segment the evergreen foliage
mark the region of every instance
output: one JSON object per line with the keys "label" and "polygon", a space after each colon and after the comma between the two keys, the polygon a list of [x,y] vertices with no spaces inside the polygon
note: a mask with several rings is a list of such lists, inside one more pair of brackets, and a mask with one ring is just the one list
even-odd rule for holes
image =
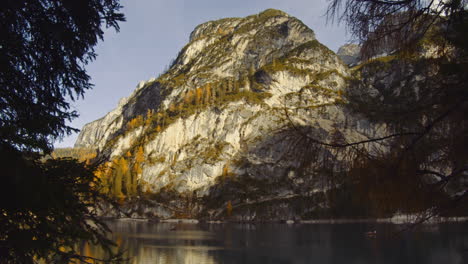
{"label": "evergreen foliage", "polygon": [[95,205],[107,201],[94,186],[102,185],[99,179],[93,175],[92,169],[70,158],[50,159],[44,162],[33,154],[27,154],[19,152],[11,147],[1,146],[0,151],[0,158],[6,165],[3,171],[4,178],[2,183],[0,215],[0,263],[35,263],[39,260],[49,263],[66,263],[70,260],[90,261],[89,256],[80,256],[75,250],[76,243],[81,240],[100,245],[110,253],[113,243],[105,237],[106,225],[97,217]]}
{"label": "evergreen foliage", "polygon": [[109,250],[112,243],[105,238],[106,226],[98,218],[92,206],[104,199],[95,187],[100,185],[98,178],[93,175],[91,167],[72,159],[41,159],[39,152],[47,154],[51,153],[53,141],[76,130],[65,124],[78,114],[70,109],[70,101],[83,96],[84,92],[92,87],[84,66],[95,58],[94,47],[103,36],[103,25],[119,29],[118,22],[124,21],[124,15],[118,12],[121,7],[118,0],[57,1],[53,0],[7,0],[2,2],[0,30],[0,103],[0,164],[3,169],[0,190],[0,263],[68,263],[72,261],[90,262],[91,258],[78,254],[74,249],[75,243],[80,240],[98,244]]}
{"label": "evergreen foliage", "polygon": [[0,13],[1,21],[9,21],[0,25],[0,34],[3,36],[0,41],[1,52],[0,57],[0,82],[2,87],[0,95],[0,141],[21,150],[42,150],[47,152],[52,149],[51,140],[69,134],[75,130],[64,123],[77,116],[76,112],[70,110],[68,98],[73,99],[82,97],[85,91],[91,88],[90,78],[86,73],[84,66],[96,57],[93,48],[103,36],[102,24],[119,29],[118,22],[123,20],[123,15],[117,12],[120,7],[118,1],[89,0],[77,2],[73,1],[35,1],[31,0],[17,1],[9,0],[3,3]]}
{"label": "evergreen foliage", "polygon": [[[398,212],[421,213],[420,222],[435,216],[468,214],[467,200],[468,150],[464,147],[467,143],[468,123],[466,116],[468,109],[468,74],[468,54],[466,33],[468,29],[468,14],[466,10],[466,1],[377,1],[333,0],[330,10],[331,14],[338,14],[340,6],[344,6],[342,17],[348,24],[353,35],[363,41],[362,58],[369,58],[386,51],[392,51],[391,56],[372,59],[354,68],[355,79],[349,79],[349,88],[346,95],[352,111],[357,112],[373,122],[386,124],[389,135],[360,142],[347,142],[327,145],[317,141],[313,142],[325,148],[338,150],[353,163],[348,171],[345,184],[355,190],[360,201],[367,204],[374,215],[387,216]],[[366,92],[371,86],[380,96],[372,96]]]}

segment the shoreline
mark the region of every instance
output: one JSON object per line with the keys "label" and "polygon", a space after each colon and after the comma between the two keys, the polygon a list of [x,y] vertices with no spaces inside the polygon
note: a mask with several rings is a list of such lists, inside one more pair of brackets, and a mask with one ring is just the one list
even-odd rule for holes
{"label": "shoreline", "polygon": [[[413,216],[397,216],[392,218],[356,219],[326,219],[304,220],[260,220],[256,221],[238,220],[222,220],[176,219],[162,219],[140,218],[121,218],[105,217],[101,220],[110,221],[129,221],[140,222],[163,223],[170,223],[197,224],[201,223],[212,224],[228,224],[232,223],[243,224],[285,224],[289,225],[298,224],[345,224],[368,223],[384,223],[400,225],[407,224],[415,224],[420,219]],[[468,222],[468,217],[440,217],[432,219],[419,223],[420,224],[425,225],[455,222]]]}

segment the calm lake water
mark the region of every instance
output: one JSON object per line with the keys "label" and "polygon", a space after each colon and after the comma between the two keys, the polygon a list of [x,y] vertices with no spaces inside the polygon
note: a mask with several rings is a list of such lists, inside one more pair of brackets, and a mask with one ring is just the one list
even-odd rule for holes
{"label": "calm lake water", "polygon": [[[176,264],[259,263],[314,263],[355,264],[369,263],[382,264],[421,264],[426,263],[449,264],[468,264],[468,223],[446,223],[422,226],[414,231],[395,235],[402,226],[389,224],[255,224],[190,224],[152,223],[132,221],[113,221],[108,223],[113,232],[112,239],[125,250],[132,264]],[[102,254],[99,249],[86,245],[81,245],[81,250],[85,253],[98,257]],[[368,230],[377,230],[377,238],[369,238],[364,235]]]}

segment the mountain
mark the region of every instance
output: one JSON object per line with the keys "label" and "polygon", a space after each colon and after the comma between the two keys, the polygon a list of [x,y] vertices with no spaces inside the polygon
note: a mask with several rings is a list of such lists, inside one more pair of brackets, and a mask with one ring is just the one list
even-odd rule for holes
{"label": "mountain", "polygon": [[342,46],[341,46],[337,52],[337,54],[342,60],[345,64],[350,65],[357,65],[360,59],[360,46],[356,44],[346,44]]}
{"label": "mountain", "polygon": [[[102,118],[84,126],[74,147],[96,149],[101,166],[97,174],[104,183],[106,192],[124,202],[124,213],[110,210],[102,214],[154,217],[193,217],[216,219],[230,216],[242,220],[309,218],[318,215],[329,206],[328,190],[339,185],[330,181],[329,173],[347,169],[348,160],[337,151],[314,144],[315,140],[328,144],[359,141],[382,135],[386,127],[378,122],[371,123],[364,116],[349,109],[346,81],[353,77],[352,70],[332,51],[316,40],[314,32],[299,20],[279,10],[268,9],[258,14],[242,18],[228,18],[207,22],[196,27],[190,36],[190,41],[180,52],[168,71],[158,77],[139,84],[130,96],[121,100],[115,109]],[[345,202],[350,197],[342,196],[335,203]],[[373,146],[382,149],[386,146]]]}

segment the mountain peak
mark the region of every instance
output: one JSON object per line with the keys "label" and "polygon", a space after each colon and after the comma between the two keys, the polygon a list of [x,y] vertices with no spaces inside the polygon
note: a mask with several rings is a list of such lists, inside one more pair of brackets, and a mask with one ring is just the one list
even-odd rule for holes
{"label": "mountain peak", "polygon": [[266,17],[281,16],[285,16],[289,17],[289,15],[285,12],[277,9],[269,8],[257,14],[257,16],[262,17]]}
{"label": "mountain peak", "polygon": [[288,14],[280,10],[272,9],[267,9],[259,13],[242,18],[238,17],[226,18],[219,19],[206,22],[199,25],[193,30],[190,36],[190,42],[211,35],[215,35],[232,33],[235,30],[239,29],[243,26],[247,24],[259,24],[263,23],[272,18],[277,18],[281,17],[286,18],[292,18]]}
{"label": "mountain peak", "polygon": [[[242,166],[255,166],[256,160],[270,160],[263,148],[268,147],[274,155],[283,155],[287,146],[275,141],[275,132],[285,125],[284,108],[292,108],[297,113],[305,113],[321,107],[334,106],[342,101],[344,77],[349,75],[348,69],[334,53],[316,40],[314,32],[299,20],[279,10],[268,9],[260,13],[242,18],[227,18],[203,23],[195,28],[188,43],[180,52],[168,71],[155,80],[140,84],[125,103],[101,119],[85,126],[75,146],[96,146],[103,158],[109,160],[133,158],[136,152],[144,154],[141,174],[137,175],[142,185],[141,189],[157,192],[168,186],[181,193],[195,191],[206,192],[220,175],[251,173]],[[331,119],[342,119],[343,114],[337,110],[325,118],[315,117],[324,131],[330,130]],[[286,173],[287,168],[297,166],[296,161],[291,161],[271,166]],[[301,123],[304,118],[310,122],[311,114],[297,117]]]}
{"label": "mountain peak", "polygon": [[[279,10],[268,9],[260,13],[242,18],[225,18],[204,23],[196,27],[191,34],[190,42],[183,48],[169,71],[162,78],[166,80],[172,79],[181,73],[200,76],[199,69],[203,72],[202,76],[211,76],[211,78],[220,78],[229,77],[238,78],[242,73],[252,68],[257,69],[285,55],[295,48],[309,41],[316,41],[314,32],[299,20]],[[187,75],[197,86],[208,78],[193,78]]]}
{"label": "mountain peak", "polygon": [[282,11],[273,9],[268,9],[259,13],[242,18],[225,18],[204,23],[197,26],[191,34],[190,41],[180,52],[168,71],[159,77],[139,84],[137,89],[129,96],[127,100],[98,123],[87,125],[80,135],[75,146],[94,146],[100,149],[104,148],[108,141],[123,132],[126,123],[137,116],[146,114],[148,109],[154,111],[163,111],[179,103],[190,94],[194,94],[200,87],[225,85],[236,86],[238,91],[268,91],[270,85],[273,80],[272,76],[278,72],[291,71],[297,76],[301,74],[303,79],[323,69],[315,65],[317,60],[323,62],[327,61],[326,70],[334,70],[343,74],[345,70],[336,55],[316,40],[314,32],[298,19],[289,15]]}

